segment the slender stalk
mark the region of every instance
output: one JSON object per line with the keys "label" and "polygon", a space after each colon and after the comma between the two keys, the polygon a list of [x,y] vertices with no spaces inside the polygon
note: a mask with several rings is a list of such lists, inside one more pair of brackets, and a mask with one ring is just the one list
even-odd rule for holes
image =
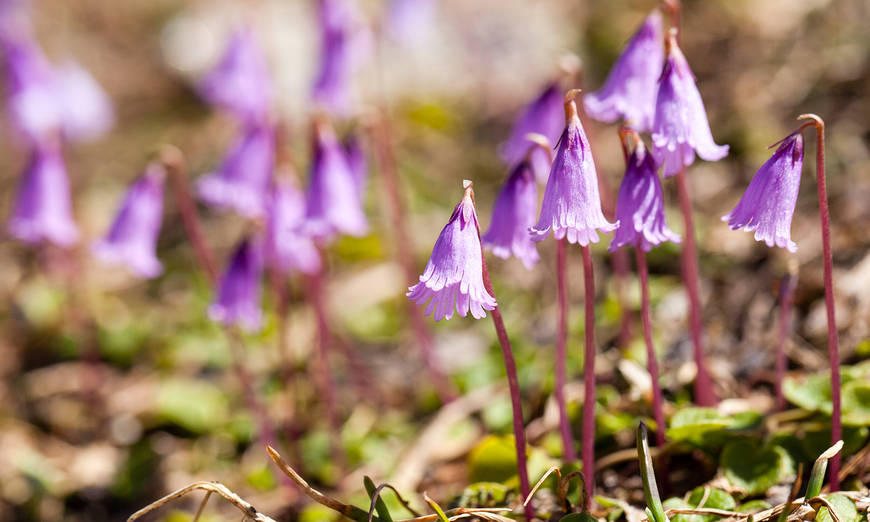
{"label": "slender stalk", "polygon": [[[526,448],[526,441],[521,399],[516,366],[512,350],[500,309],[496,306],[491,312],[493,322],[501,348],[507,374],[513,415],[513,423],[520,489],[523,499],[527,498],[530,493],[530,486],[527,467]],[[484,285],[487,291],[495,298],[495,293],[491,281],[485,259],[482,255],[482,272]],[[527,520],[531,521],[535,515],[531,505],[524,505],[525,516]]]}
{"label": "slender stalk", "polygon": [[[819,116],[812,114],[800,115],[799,120],[811,120],[816,130],[817,142],[816,163],[818,196],[823,252],[825,297],[827,315],[829,362],[831,367],[832,411],[831,442],[835,443],[842,439],[841,412],[841,385],[838,335],[835,317],[832,252],[830,241],[830,222],[827,195],[825,167],[825,149],[824,122]],[[840,455],[836,454],[830,461],[830,483],[832,492],[839,490]]]}
{"label": "slender stalk", "polygon": [[595,409],[596,401],[595,358],[596,352],[594,334],[595,302],[594,275],[590,249],[588,245],[581,247],[584,277],[585,299],[585,344],[584,367],[584,399],[582,429],[582,461],[587,497],[593,498],[595,479],[594,475],[595,469],[594,447],[595,439]]}
{"label": "slender stalk", "polygon": [[794,273],[788,273],[781,278],[779,293],[780,307],[779,312],[778,339],[775,366],[775,383],[776,411],[783,411],[786,407],[786,401],[783,391],[782,386],[787,368],[786,346],[791,329],[793,298],[797,283],[797,279]]}
{"label": "slender stalk", "polygon": [[559,412],[560,432],[563,444],[563,456],[565,461],[577,461],[577,456],[569,418],[567,412],[564,391],[566,379],[566,350],[568,302],[566,274],[566,239],[557,240],[557,284],[558,306],[558,325],[556,349],[555,396]]}
{"label": "slender stalk", "polygon": [[650,306],[649,279],[645,252],[640,248],[635,247],[637,267],[641,289],[641,311],[644,339],[646,344],[648,367],[652,383],[653,403],[653,414],[656,424],[656,441],[659,448],[665,444],[665,423],[663,411],[663,395],[659,380],[659,372],[656,354],[654,348],[652,333],[652,326]]}
{"label": "slender stalk", "polygon": [[697,251],[695,241],[691,201],[686,180],[686,170],[683,166],[677,174],[677,183],[681,210],[683,215],[685,228],[683,247],[681,253],[681,265],[684,282],[689,299],[689,323],[693,344],[693,353],[697,369],[697,373],[694,385],[695,401],[699,406],[715,406],[718,401],[705,363],[702,334],[702,314],[699,290],[699,275]]}

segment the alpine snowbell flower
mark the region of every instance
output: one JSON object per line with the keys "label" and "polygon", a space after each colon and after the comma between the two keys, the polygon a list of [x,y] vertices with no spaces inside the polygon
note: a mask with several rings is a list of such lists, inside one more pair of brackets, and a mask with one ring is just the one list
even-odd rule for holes
{"label": "alpine snowbell flower", "polygon": [[615,63],[603,86],[599,91],[587,94],[584,98],[584,106],[588,115],[602,122],[613,123],[621,118],[628,125],[639,132],[647,132],[652,128],[655,108],[657,85],[664,61],[662,20],[658,11],[653,11],[633,36]]}
{"label": "alpine snowbell flower", "polygon": [[735,208],[723,218],[732,230],[743,229],[748,232],[755,232],[754,236],[756,240],[765,242],[769,247],[782,247],[792,252],[797,251],[797,245],[790,239],[790,229],[799,189],[803,157],[803,136],[798,132],[788,136],[776,144],[778,147],[772,157],[763,164],[750,183],[745,193]]}
{"label": "alpine snowbell flower", "polygon": [[309,183],[306,195],[306,230],[314,237],[327,240],[341,233],[356,236],[363,236],[368,230],[368,225],[354,175],[348,163],[345,153],[332,128],[326,122],[320,121],[315,124],[314,149]]}
{"label": "alpine snowbell flower", "polygon": [[668,36],[667,54],[663,70],[660,77],[652,133],[653,154],[658,164],[663,165],[663,175],[667,177],[677,174],[680,170],[694,162],[696,151],[698,156],[707,161],[718,161],[727,155],[729,147],[725,145],[717,145],[714,141],[706,115],[706,111],[692,72],[676,40],[676,32],[672,30]]}
{"label": "alpine snowbell flower", "polygon": [[534,223],[537,207],[537,187],[529,161],[523,159],[511,172],[504,184],[494,205],[490,228],[482,237],[482,243],[498,257],[506,259],[512,255],[521,260],[527,269],[532,269],[539,259],[537,249],[528,232],[529,227]]}
{"label": "alpine snowbell flower", "polygon": [[253,120],[262,121],[269,111],[272,99],[271,84],[266,60],[250,28],[243,27],[233,32],[223,56],[216,66],[201,79],[199,89],[201,96],[211,104],[236,114],[240,119],[249,121]]}
{"label": "alpine snowbell flower", "polygon": [[203,201],[216,207],[232,209],[245,217],[258,218],[264,215],[266,197],[273,170],[275,141],[274,130],[270,125],[251,123],[244,128],[217,171],[207,174],[197,182],[198,194]]}
{"label": "alpine snowbell flower", "polygon": [[[541,94],[524,108],[514,124],[509,138],[501,147],[499,152],[504,162],[508,165],[516,165],[525,158],[529,150],[529,143],[526,136],[531,133],[536,133],[545,136],[551,143],[555,143],[564,129],[564,113],[562,96],[558,83],[554,82],[548,85]],[[536,149],[531,152],[530,160],[537,179],[542,183],[546,183],[550,168],[550,163],[546,150]]]}
{"label": "alpine snowbell flower", "polygon": [[229,326],[239,326],[248,331],[255,331],[260,328],[262,320],[262,314],[260,306],[261,279],[263,266],[261,246],[258,240],[251,238],[244,238],[237,247],[230,260],[228,265],[219,282],[218,294],[215,300],[208,308],[208,315],[214,321]]}
{"label": "alpine snowbell flower", "polygon": [[134,274],[143,278],[154,278],[162,272],[162,265],[156,256],[156,247],[162,220],[164,183],[166,172],[160,163],[152,163],[146,169],[144,173],[129,189],[121,205],[118,213],[106,237],[93,245],[92,250],[94,255],[103,262],[114,264],[123,264]]}
{"label": "alpine snowbell flower", "polygon": [[360,22],[360,15],[351,0],[320,0],[318,7],[318,18],[321,40],[320,67],[313,88],[313,100],[327,112],[334,115],[345,115],[351,110],[351,82],[353,74],[370,50],[371,45],[370,36]]}
{"label": "alpine snowbell flower", "polygon": [[266,224],[266,252],[270,265],[283,273],[288,274],[296,271],[312,275],[320,269],[321,259],[317,248],[312,239],[304,232],[305,206],[303,193],[298,190],[291,178],[283,175],[275,179],[268,203],[268,216]]}
{"label": "alpine snowbell flower", "polygon": [[663,191],[657,173],[657,167],[652,155],[648,153],[642,141],[638,140],[637,145],[628,159],[627,169],[618,193],[616,215],[619,225],[609,248],[611,253],[623,246],[632,245],[647,252],[653,247],[667,241],[677,243],[681,241],[680,237],[670,230],[665,223]]}
{"label": "alpine snowbell flower", "polygon": [[61,246],[71,246],[79,240],[79,231],[73,220],[69,182],[59,146],[55,141],[48,141],[34,148],[29,164],[20,181],[16,200],[7,227],[10,234],[17,239],[29,243],[49,242]]}
{"label": "alpine snowbell flower", "polygon": [[432,314],[436,321],[453,318],[454,310],[463,318],[470,312],[475,319],[486,317],[485,310],[494,310],[497,304],[495,298],[484,288],[482,252],[479,235],[479,225],[473,201],[470,183],[466,183],[465,195],[460,203],[456,206],[450,219],[441,232],[433,248],[432,254],[418,283],[411,287],[406,295],[413,301],[420,305],[429,302],[425,315]]}
{"label": "alpine snowbell flower", "polygon": [[360,139],[357,134],[350,134],[344,139],[343,148],[348,166],[353,177],[354,183],[359,193],[362,194],[368,174],[368,165],[364,150]]}
{"label": "alpine snowbell flower", "polygon": [[529,229],[534,241],[541,241],[552,231],[556,239],[567,238],[568,242],[586,246],[599,240],[597,231],[609,232],[615,229],[618,224],[608,222],[602,212],[596,171],[591,149],[578,115],[576,103],[573,98],[577,91],[569,91],[565,99],[565,116],[566,126],[559,140],[559,145],[550,172],[545,191],[539,222]]}

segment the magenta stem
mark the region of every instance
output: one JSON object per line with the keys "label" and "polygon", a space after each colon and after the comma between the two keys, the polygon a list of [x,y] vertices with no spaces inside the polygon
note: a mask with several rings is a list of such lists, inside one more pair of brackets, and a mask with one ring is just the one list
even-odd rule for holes
{"label": "magenta stem", "polygon": [[650,306],[649,278],[645,252],[641,248],[635,247],[637,267],[641,289],[641,312],[644,338],[646,343],[648,366],[652,384],[653,400],[653,413],[656,424],[656,433],[657,445],[660,447],[665,444],[665,422],[663,410],[663,395],[660,383],[658,364],[653,342],[651,313]]}
{"label": "magenta stem", "polygon": [[[530,486],[527,467],[526,448],[526,440],[524,428],[524,422],[521,399],[516,366],[503,318],[497,305],[491,312],[493,322],[501,349],[507,374],[513,415],[513,427],[515,442],[520,490],[524,501],[530,495]],[[482,256],[482,272],[484,285],[489,294],[495,297],[495,293],[491,281],[485,259]],[[534,511],[530,502],[524,508],[526,519],[530,521],[534,518]]]}
{"label": "magenta stem", "polygon": [[776,410],[780,411],[786,409],[786,400],[783,391],[782,385],[785,378],[787,367],[786,345],[791,329],[791,322],[794,292],[796,285],[796,277],[791,274],[786,274],[782,279],[780,285],[780,303],[778,337],[775,366],[775,384]]}
{"label": "magenta stem", "polygon": [[693,344],[693,352],[697,370],[694,386],[695,402],[700,406],[715,406],[718,401],[705,363],[702,333],[702,315],[699,291],[699,275],[697,251],[695,241],[691,201],[686,180],[686,170],[683,166],[677,174],[677,183],[681,210],[683,215],[685,228],[683,248],[681,252],[682,269],[683,279],[689,299],[689,323]]}
{"label": "magenta stem", "polygon": [[595,368],[595,357],[596,353],[594,332],[595,312],[595,298],[594,275],[590,249],[588,245],[581,247],[582,261],[583,265],[585,300],[584,304],[585,314],[585,344],[584,367],[584,400],[582,426],[582,460],[587,498],[593,498],[595,479],[595,457],[594,453],[595,435],[595,417],[596,395]]}
{"label": "magenta stem", "polygon": [[555,395],[559,412],[560,432],[563,444],[563,455],[566,462],[577,461],[577,456],[569,418],[567,412],[564,390],[566,381],[566,352],[567,330],[568,298],[566,275],[566,239],[557,240],[557,285],[558,307],[558,326],[556,347]]}

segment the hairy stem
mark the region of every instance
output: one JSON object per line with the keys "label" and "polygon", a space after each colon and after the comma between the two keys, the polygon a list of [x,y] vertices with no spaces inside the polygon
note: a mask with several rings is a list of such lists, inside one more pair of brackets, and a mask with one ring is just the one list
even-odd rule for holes
{"label": "hairy stem", "polygon": [[582,460],[587,498],[593,498],[595,480],[594,476],[595,468],[594,446],[595,440],[595,408],[596,402],[595,357],[596,353],[594,333],[595,311],[595,292],[593,267],[589,245],[581,247],[584,278],[585,302],[585,344],[584,367],[584,400],[582,426]]}
{"label": "hairy stem", "polygon": [[557,240],[557,279],[558,317],[558,326],[556,346],[555,396],[559,412],[560,432],[563,444],[563,459],[568,462],[577,460],[577,454],[575,448],[570,422],[567,412],[564,390],[566,379],[566,352],[567,330],[568,298],[566,275],[566,239]]}

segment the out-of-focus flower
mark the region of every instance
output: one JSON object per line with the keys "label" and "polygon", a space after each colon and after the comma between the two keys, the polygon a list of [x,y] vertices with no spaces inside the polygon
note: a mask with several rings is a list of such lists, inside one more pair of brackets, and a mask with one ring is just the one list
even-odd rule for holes
{"label": "out-of-focus flower", "polygon": [[112,126],[114,122],[114,112],[111,102],[106,94],[89,72],[80,65],[72,61],[68,61],[55,69],[55,88],[58,94],[57,99],[61,104],[62,131],[65,137],[74,141],[86,141],[98,138],[106,133]]}
{"label": "out-of-focus flower", "polygon": [[431,27],[437,0],[391,0],[386,9],[385,25],[388,33],[396,42],[403,44],[413,44],[425,38]]}
{"label": "out-of-focus flower", "polygon": [[450,319],[455,311],[464,318],[470,310],[473,317],[479,319],[485,317],[485,310],[493,310],[497,305],[495,298],[485,289],[482,276],[482,253],[479,235],[479,225],[473,201],[473,194],[470,182],[467,182],[464,198],[456,207],[448,223],[441,232],[434,246],[432,254],[418,283],[411,287],[406,295],[413,301],[421,305],[429,301],[425,314],[432,314],[435,320]]}
{"label": "out-of-focus flower", "polygon": [[358,135],[354,133],[347,136],[344,141],[343,147],[348,166],[353,177],[354,183],[359,193],[363,192],[368,173],[368,165],[363,147],[360,139]]}
{"label": "out-of-focus flower", "polygon": [[321,40],[320,67],[313,88],[313,101],[330,114],[341,116],[348,114],[351,108],[352,75],[368,56],[371,46],[371,35],[362,23],[361,16],[353,0],[320,0],[318,6],[318,18]]}
{"label": "out-of-focus flower", "polygon": [[729,147],[725,145],[717,145],[713,139],[702,99],[695,83],[694,75],[676,41],[676,33],[672,30],[668,37],[667,55],[659,85],[652,134],[653,154],[659,164],[663,166],[663,173],[665,177],[676,174],[684,167],[692,164],[696,154],[706,161],[717,161],[727,155]]}
{"label": "out-of-focus flower", "polygon": [[[602,212],[596,170],[590,146],[578,116],[576,104],[572,98],[565,102],[566,126],[561,136],[545,190],[539,222],[529,229],[533,241],[542,241],[552,229],[555,239],[567,238],[568,242],[585,246],[599,241],[597,231],[610,232],[619,225],[608,222]],[[569,99],[573,96],[573,92],[568,94]]]}
{"label": "out-of-focus flower", "polygon": [[241,119],[262,121],[266,118],[272,102],[272,88],[266,60],[251,30],[245,26],[236,30],[230,38],[223,56],[216,66],[200,80],[199,91],[203,98],[212,104],[235,114]]}
{"label": "out-of-focus flower", "polygon": [[225,271],[220,280],[218,294],[215,300],[208,308],[208,315],[214,321],[229,326],[239,326],[248,331],[256,331],[261,327],[262,317],[260,298],[263,263],[261,247],[258,240],[251,238],[244,238],[236,248]]}
{"label": "out-of-focus flower", "polygon": [[165,169],[159,163],[153,163],[146,167],[144,174],[131,186],[127,192],[116,217],[106,237],[94,244],[92,248],[93,254],[103,262],[124,265],[134,274],[143,278],[154,278],[162,272],[162,265],[156,256],[156,248],[162,220]]}
{"label": "out-of-focus flower", "polygon": [[198,194],[203,201],[220,208],[229,208],[246,217],[253,218],[262,217],[265,213],[265,202],[273,169],[275,140],[274,129],[268,125],[250,122],[243,130],[224,159],[219,169],[202,177],[197,184]]}
{"label": "out-of-focus flower", "polygon": [[790,229],[799,189],[803,157],[803,140],[799,131],[788,136],[773,146],[779,145],[773,156],[764,163],[753,178],[742,198],[733,210],[723,218],[733,231],[742,228],[748,232],[754,231],[756,240],[765,242],[769,247],[776,246],[785,248],[791,252],[795,252],[798,246],[790,239]]}
{"label": "out-of-focus flower", "polygon": [[616,209],[616,215],[619,224],[609,248],[612,253],[624,245],[632,245],[645,251],[666,241],[679,243],[682,239],[666,226],[664,211],[664,202],[661,184],[657,174],[657,167],[653,158],[648,152],[642,141],[638,141],[636,148],[629,157],[625,175],[619,190]]}
{"label": "out-of-focus flower", "polygon": [[[546,137],[551,143],[555,143],[564,129],[564,114],[562,94],[557,83],[553,82],[546,87],[543,92],[524,108],[514,124],[509,138],[501,147],[499,152],[504,162],[509,165],[515,165],[524,159],[529,150],[529,143],[526,137],[528,133],[537,133]],[[536,149],[531,152],[530,161],[538,181],[546,183],[550,168],[550,162],[545,150]]]}
{"label": "out-of-focus flower", "polygon": [[30,243],[50,242],[60,246],[70,246],[79,240],[79,231],[73,219],[69,181],[58,144],[54,141],[48,141],[38,146],[33,150],[30,162],[20,181],[16,200],[7,227],[11,235],[22,241]]}
{"label": "out-of-focus flower", "polygon": [[495,203],[489,229],[482,237],[482,243],[498,257],[506,259],[512,255],[522,261],[526,268],[532,269],[539,259],[536,247],[529,234],[529,227],[534,224],[537,210],[537,186],[529,162],[524,160],[512,169],[499,194]]}
{"label": "out-of-focus flower", "polygon": [[289,176],[278,176],[275,181],[269,200],[266,228],[266,250],[269,263],[276,269],[286,274],[298,271],[307,274],[313,274],[319,270],[321,262],[320,256],[314,241],[304,232],[305,214],[304,196]]}
{"label": "out-of-focus flower", "polygon": [[600,121],[611,123],[621,118],[631,127],[640,132],[646,132],[652,129],[658,80],[662,70],[664,55],[662,40],[663,36],[661,16],[658,11],[653,11],[630,40],[615,63],[603,86],[599,91],[587,94],[584,98],[584,106],[587,113],[592,117]]}
{"label": "out-of-focus flower", "polygon": [[355,179],[343,150],[333,130],[327,123],[321,121],[316,124],[314,135],[314,150],[308,188],[306,194],[306,229],[314,237],[328,241],[337,234],[348,234],[354,236],[361,236],[368,232],[368,225]]}

